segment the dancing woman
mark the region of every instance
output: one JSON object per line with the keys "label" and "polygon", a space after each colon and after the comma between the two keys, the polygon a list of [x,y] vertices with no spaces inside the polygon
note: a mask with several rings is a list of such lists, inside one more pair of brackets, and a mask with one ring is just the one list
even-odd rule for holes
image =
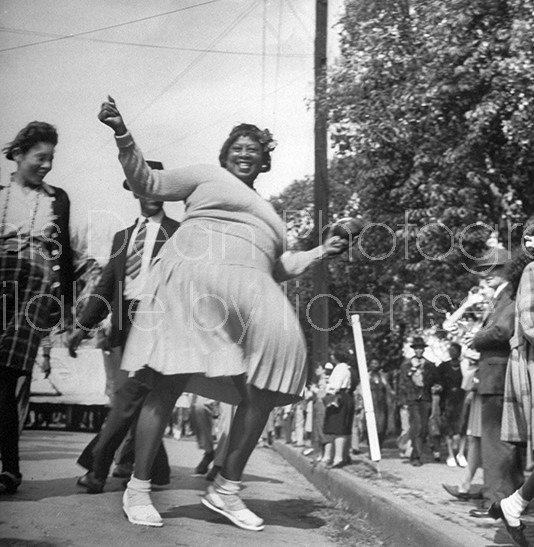
{"label": "dancing woman", "polygon": [[136,194],[166,201],[181,200],[185,201],[185,217],[180,228],[164,246],[154,263],[147,295],[139,304],[135,323],[126,346],[122,367],[131,371],[147,366],[156,371],[152,390],[146,399],[138,421],[135,470],[123,498],[123,508],[131,523],[161,527],[162,519],[150,501],[150,467],[176,399],[184,390],[238,405],[231,429],[228,452],[220,473],[202,500],[208,508],[223,515],[239,527],[251,530],[263,530],[263,520],[247,508],[239,496],[240,483],[245,466],[262,432],[272,407],[296,402],[301,396],[306,378],[306,356],[305,343],[296,314],[277,283],[303,273],[314,262],[343,252],[350,244],[339,236],[327,236],[323,244],[307,252],[286,253],[285,227],[273,207],[256,193],[253,187],[258,175],[269,170],[274,142],[270,133],[247,123],[234,127],[221,149],[218,166],[202,165],[162,171],[151,170],[127,129],[114,101],[109,97],[101,106],[99,119],[114,130],[121,164],[130,185]]}

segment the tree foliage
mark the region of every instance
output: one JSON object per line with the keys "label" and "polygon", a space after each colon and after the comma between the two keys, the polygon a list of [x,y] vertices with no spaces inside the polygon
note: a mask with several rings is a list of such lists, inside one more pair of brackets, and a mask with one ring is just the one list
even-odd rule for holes
{"label": "tree foliage", "polygon": [[[364,214],[369,222],[350,259],[331,264],[330,293],[364,317],[372,351],[392,362],[403,334],[442,321],[444,312],[456,307],[475,278],[469,273],[470,259],[483,250],[485,240],[495,228],[505,246],[518,240],[524,220],[534,212],[534,0],[347,0],[345,14],[340,23],[341,57],[329,74],[325,94],[316,107],[327,109],[335,155],[329,170],[331,209],[335,214],[343,213],[350,195],[353,209]],[[311,220],[312,180],[301,181],[278,198],[278,206],[304,210]],[[334,299],[330,305],[331,326],[347,314]],[[302,294],[301,305],[314,295],[310,280],[301,279],[299,289]],[[348,335],[346,318],[343,327],[330,332],[334,346]],[[298,245],[310,244],[302,231]],[[291,229],[299,224],[295,216]]]}

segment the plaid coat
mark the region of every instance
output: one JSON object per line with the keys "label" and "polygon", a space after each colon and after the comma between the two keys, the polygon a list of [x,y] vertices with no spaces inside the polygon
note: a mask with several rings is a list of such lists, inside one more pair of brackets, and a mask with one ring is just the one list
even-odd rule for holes
{"label": "plaid coat", "polygon": [[[44,188],[52,198],[52,213],[53,227],[49,237],[43,244],[42,249],[30,246],[19,252],[12,252],[0,247],[0,315],[2,326],[0,333],[0,367],[5,366],[15,369],[21,374],[30,374],[41,339],[55,322],[70,312],[73,295],[74,269],[73,264],[73,254],[70,243],[69,227],[70,205],[69,198],[64,190],[47,184]],[[6,186],[0,186],[0,201],[6,198]],[[57,301],[43,296],[52,293]],[[54,303],[61,302],[61,308]],[[53,320],[50,313],[54,313]]]}
{"label": "plaid coat", "polygon": [[533,428],[534,423],[531,384],[534,379],[534,261],[524,268],[519,285],[515,303],[515,311],[514,334],[510,341],[511,351],[506,372],[504,401],[501,437],[503,441],[527,443],[530,450],[526,453],[530,456],[532,448]]}

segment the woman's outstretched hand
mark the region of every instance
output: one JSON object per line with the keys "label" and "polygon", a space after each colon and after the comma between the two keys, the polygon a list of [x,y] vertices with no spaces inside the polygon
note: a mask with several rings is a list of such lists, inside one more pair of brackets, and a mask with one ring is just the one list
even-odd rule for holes
{"label": "woman's outstretched hand", "polygon": [[342,253],[349,248],[349,241],[346,239],[336,235],[329,233],[326,238],[323,244],[323,248],[326,256],[334,256],[338,255]]}
{"label": "woman's outstretched hand", "polygon": [[113,129],[116,135],[124,135],[127,131],[124,121],[115,103],[115,101],[112,97],[108,95],[107,101],[103,102],[101,106],[98,118],[103,124],[107,125]]}

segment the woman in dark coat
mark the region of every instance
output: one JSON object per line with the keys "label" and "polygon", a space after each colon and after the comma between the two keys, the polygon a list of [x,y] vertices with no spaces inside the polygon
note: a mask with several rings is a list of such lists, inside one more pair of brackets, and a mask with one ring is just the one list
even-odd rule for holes
{"label": "woman in dark coat", "polygon": [[22,480],[19,465],[19,420],[17,408],[16,391],[20,379],[25,377],[28,383],[41,339],[54,327],[58,326],[65,320],[64,311],[70,309],[72,297],[73,266],[69,235],[69,216],[70,204],[67,194],[59,188],[47,184],[44,179],[52,168],[54,153],[58,138],[55,128],[46,122],[32,122],[19,132],[13,141],[4,148],[7,159],[16,162],[17,167],[8,184],[0,187],[0,275],[2,282],[1,306],[2,328],[0,335],[0,450],[2,457],[2,471],[0,475],[0,495],[15,493]]}

